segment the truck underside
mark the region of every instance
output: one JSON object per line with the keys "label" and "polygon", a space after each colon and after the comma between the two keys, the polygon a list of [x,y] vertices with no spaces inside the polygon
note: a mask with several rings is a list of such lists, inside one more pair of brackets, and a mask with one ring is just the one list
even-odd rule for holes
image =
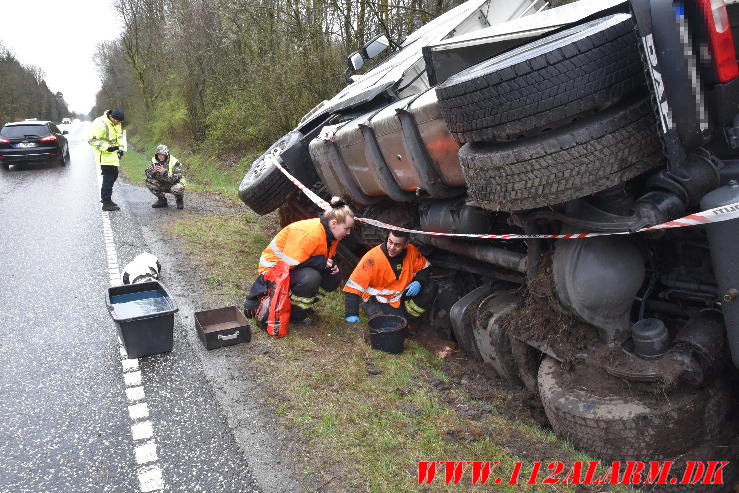
{"label": "truck underside", "polygon": [[[739,163],[736,159],[738,79],[722,80],[708,16],[701,1],[683,6],[655,0],[648,2],[583,2],[576,19],[570,11],[533,14],[527,29],[506,32],[504,23],[477,38],[472,34],[435,42],[423,51],[430,87],[405,96],[387,87],[371,101],[311,119],[277,143],[282,161],[299,179],[325,198],[333,194],[350,199],[358,215],[401,227],[439,233],[508,234],[630,233],[704,210],[739,203]],[[411,239],[431,261],[440,292],[425,321],[455,340],[469,356],[491,365],[503,381],[523,386],[539,396],[555,433],[603,460],[653,460],[688,456],[698,447],[702,458],[735,457],[737,376],[739,344],[737,229],[732,221],[701,226],[575,239],[468,239],[418,234]],[[282,204],[281,222],[316,216],[319,209],[258,160],[242,184],[240,196],[257,211],[264,214]],[[346,273],[365,250],[383,241],[386,231],[360,223],[339,251]],[[694,89],[687,101],[681,91],[685,78]],[[256,187],[272,198],[255,201]],[[727,23],[734,20],[734,5],[729,5]],[[444,74],[444,63],[452,63],[454,73]],[[658,17],[667,3],[669,16]]]}

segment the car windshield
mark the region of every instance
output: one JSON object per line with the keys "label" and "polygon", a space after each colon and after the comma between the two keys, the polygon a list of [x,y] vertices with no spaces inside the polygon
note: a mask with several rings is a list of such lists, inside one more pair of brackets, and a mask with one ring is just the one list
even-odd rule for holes
{"label": "car windshield", "polygon": [[50,133],[48,129],[45,125],[14,125],[12,126],[5,126],[0,131],[0,136],[7,138],[22,138],[28,136],[44,136]]}

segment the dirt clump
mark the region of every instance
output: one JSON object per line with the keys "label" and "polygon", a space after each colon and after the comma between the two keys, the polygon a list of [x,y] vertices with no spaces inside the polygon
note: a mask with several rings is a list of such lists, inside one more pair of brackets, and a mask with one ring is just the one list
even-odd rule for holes
{"label": "dirt clump", "polygon": [[577,353],[598,342],[594,329],[579,320],[561,305],[554,291],[551,268],[551,257],[547,255],[542,261],[538,275],[524,288],[523,301],[501,321],[501,326],[510,336],[522,341],[536,342],[537,347],[546,347],[553,351],[565,365],[571,365]]}

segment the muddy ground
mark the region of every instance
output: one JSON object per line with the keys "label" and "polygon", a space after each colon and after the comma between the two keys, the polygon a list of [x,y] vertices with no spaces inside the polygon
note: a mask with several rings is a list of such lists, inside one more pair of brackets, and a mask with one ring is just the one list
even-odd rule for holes
{"label": "muddy ground", "polygon": [[[155,210],[139,219],[153,253],[159,256],[163,266],[162,279],[179,302],[181,320],[188,342],[199,356],[235,436],[259,483],[267,491],[313,491],[336,492],[365,490],[366,485],[347,481],[340,467],[332,467],[331,460],[336,450],[315,448],[290,424],[290,420],[275,413],[275,403],[280,401],[279,385],[271,385],[258,377],[265,369],[255,362],[257,355],[278,358],[282,356],[279,345],[267,344],[266,335],[255,330],[253,341],[221,351],[206,351],[195,334],[192,316],[194,311],[231,305],[242,306],[243,297],[218,293],[210,281],[210,272],[200,259],[191,256],[184,241],[171,233],[173,221],[187,217],[231,214],[244,208],[238,201],[190,191],[186,197],[186,209],[180,212],[173,209]],[[446,439],[452,442],[474,442],[489,432],[481,422],[492,411],[479,403],[495,403],[495,412],[507,419],[549,427],[543,408],[537,396],[523,388],[512,388],[500,381],[492,368],[467,358],[452,341],[443,339],[435,330],[420,328],[415,340],[443,359],[442,371],[448,378],[444,381],[429,375],[426,383],[444,395],[447,402],[469,424],[463,428],[448,430]],[[564,452],[560,442],[523,440],[512,430],[494,438],[507,451],[526,460],[560,460],[566,463],[583,458],[575,453]],[[266,233],[273,234],[279,230],[277,216],[272,214],[258,219]],[[246,291],[253,280],[255,272],[245,273],[239,288]],[[145,190],[133,185],[123,185],[127,190],[140,196]],[[576,491],[604,491],[598,486],[578,486]],[[314,475],[315,464],[324,464],[323,475]],[[367,363],[367,375],[371,377],[378,369]],[[449,392],[452,388],[463,392]]]}
{"label": "muddy ground", "polygon": [[[256,333],[253,342],[231,348],[226,352],[206,352],[201,346],[198,351],[206,369],[216,377],[215,386],[227,408],[226,412],[244,446],[245,453],[251,463],[254,450],[272,449],[273,454],[264,456],[263,465],[251,464],[260,483],[276,487],[280,480],[269,469],[277,462],[283,478],[288,475],[306,491],[347,491],[340,477],[341,471],[335,471],[335,480],[328,483],[300,473],[304,466],[336,452],[328,450],[305,449],[299,434],[293,433],[284,419],[275,418],[274,410],[267,402],[275,390],[251,377],[264,370],[251,362],[250,354],[272,351],[271,357],[279,357],[274,348],[259,341],[266,335]],[[231,305],[241,306],[243,299],[218,294],[208,282],[209,272],[197,258],[192,258],[187,252],[187,245],[180,239],[168,233],[173,220],[190,216],[208,216],[232,213],[240,207],[239,202],[192,191],[186,195],[186,209],[178,212],[172,208],[154,211],[147,219],[148,242],[163,264],[162,280],[177,297],[186,331],[193,311]],[[474,423],[483,419],[490,412],[473,401],[491,402],[499,401],[502,394],[506,402],[497,410],[502,416],[548,426],[544,411],[537,397],[524,389],[507,387],[498,379],[492,368],[471,360],[461,353],[454,342],[441,338],[436,331],[421,328],[415,340],[445,360],[442,370],[451,379],[446,382],[433,378],[427,383],[443,392],[452,388],[465,390],[471,401],[457,401],[459,392],[445,394],[461,416]],[[520,437],[512,435],[497,438],[506,449],[521,457],[568,459],[563,457],[561,444],[521,442]],[[252,426],[250,431],[239,430],[244,413],[234,408],[244,404],[242,399],[233,396],[240,391],[259,396],[249,400],[249,412],[261,415],[262,423],[269,422],[268,433],[257,434],[257,425]],[[485,430],[472,426],[467,429],[450,430],[448,440],[475,441]],[[269,215],[259,219],[261,226],[275,234],[279,228],[276,217]],[[241,288],[247,289],[253,280],[254,274],[245,275]],[[193,333],[187,339],[195,348],[201,345]],[[367,367],[368,376],[372,374],[373,368]],[[270,425],[276,420],[277,426]]]}

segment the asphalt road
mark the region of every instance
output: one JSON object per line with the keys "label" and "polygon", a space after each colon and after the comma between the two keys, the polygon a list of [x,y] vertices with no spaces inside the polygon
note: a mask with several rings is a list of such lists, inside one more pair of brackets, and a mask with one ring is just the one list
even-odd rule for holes
{"label": "asphalt road", "polygon": [[[168,491],[199,492],[297,491],[301,488],[269,465],[258,446],[271,443],[270,438],[251,428],[263,418],[248,414],[259,412],[243,404],[244,395],[229,397],[216,358],[205,354],[191,330],[192,303],[177,288],[173,293],[181,311],[176,317],[174,351],[137,360],[126,359],[103,300],[110,283],[111,246],[122,266],[138,252],[151,250],[160,239],[153,231],[141,227],[142,214],[151,214],[152,196],[144,189],[118,183],[113,197],[123,208],[117,213],[100,212],[98,178],[91,151],[85,140],[88,124],[70,126],[70,163],[65,167],[47,164],[16,166],[0,170],[0,360],[0,492],[109,492]],[[104,231],[106,217],[111,229],[107,252]],[[238,426],[238,417],[249,425]]]}

